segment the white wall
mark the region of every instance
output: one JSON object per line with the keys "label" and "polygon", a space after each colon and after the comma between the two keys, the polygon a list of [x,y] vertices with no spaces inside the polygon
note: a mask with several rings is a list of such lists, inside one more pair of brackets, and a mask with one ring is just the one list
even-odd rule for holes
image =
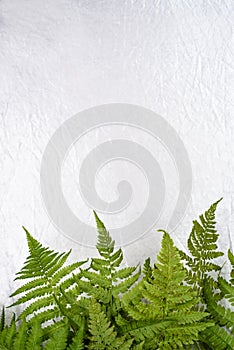
{"label": "white wall", "polygon": [[[234,242],[234,107],[234,91],[233,38],[234,6],[232,1],[172,0],[145,1],[77,0],[1,0],[0,5],[0,163],[1,170],[0,191],[0,242],[1,246],[0,265],[0,304],[9,303],[8,295],[18,286],[13,279],[27,255],[27,247],[22,225],[44,244],[56,250],[73,249],[72,259],[80,259],[95,253],[95,249],[85,247],[65,237],[54,225],[46,213],[40,190],[40,168],[43,153],[48,142],[56,130],[67,120],[80,111],[98,105],[116,102],[135,104],[148,108],[160,115],[172,126],[183,141],[190,157],[193,173],[193,186],[191,198],[184,218],[171,234],[177,245],[183,247],[194,219],[220,197],[224,197],[217,213],[220,245],[225,251]],[[77,199],[71,183],[75,182],[77,165],[91,145],[100,143],[106,138],[111,140],[110,131],[117,137],[124,131],[108,128],[98,130],[76,145],[78,160],[71,155],[65,164],[64,192],[70,199],[70,204],[79,218],[93,225],[93,217],[85,202]],[[135,263],[150,255],[154,257],[159,248],[159,234],[152,232],[124,248],[127,264]],[[109,176],[104,170],[99,184],[100,196],[107,200],[116,196],[115,180],[109,188],[110,179],[120,176],[127,165],[116,164]],[[122,215],[125,224],[144,210],[141,206],[145,199],[143,190],[134,203],[130,212]],[[130,130],[124,130],[130,139],[144,144],[149,138],[129,126]],[[167,164],[165,179],[177,177],[173,165],[167,162],[159,151],[159,162]],[[135,184],[134,168],[129,165],[130,183]],[[164,224],[170,209],[164,206],[164,220],[154,227]],[[171,201],[178,195],[178,184],[175,179],[175,192],[171,192]],[[121,217],[112,215],[112,220],[118,227]],[[99,215],[107,223],[111,223],[107,215]]]}

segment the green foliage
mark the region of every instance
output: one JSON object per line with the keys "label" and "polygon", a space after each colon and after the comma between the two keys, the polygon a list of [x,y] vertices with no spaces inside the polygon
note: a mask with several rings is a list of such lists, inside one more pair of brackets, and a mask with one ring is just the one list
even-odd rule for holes
{"label": "green foliage", "polygon": [[204,282],[207,276],[209,276],[211,272],[216,272],[221,270],[221,266],[217,265],[213,260],[224,255],[223,252],[218,251],[217,241],[218,239],[218,235],[215,226],[215,214],[217,206],[221,199],[220,200],[211,205],[209,209],[203,214],[199,216],[200,222],[198,220],[194,220],[192,230],[188,239],[187,245],[190,255],[188,255],[182,251],[180,251],[181,258],[185,261],[185,264],[188,270],[188,277],[185,279],[188,283],[198,290],[199,293],[202,299],[203,295]]}
{"label": "green foliage", "polygon": [[65,325],[63,328],[58,329],[54,332],[52,336],[47,343],[45,347],[45,350],[65,350],[67,347],[68,330],[68,326]]}
{"label": "green foliage", "polygon": [[230,275],[230,282],[229,282],[222,277],[220,276],[218,277],[219,287],[222,293],[222,296],[226,298],[230,303],[233,307],[234,305],[234,278],[233,280],[234,274],[234,256],[231,252],[231,250],[229,250],[228,253],[228,257],[230,264],[232,267]]}
{"label": "green foliage", "polygon": [[3,307],[1,320],[0,343],[0,350],[29,350],[33,349],[34,350],[39,350],[43,348],[41,348],[42,340],[42,335],[43,333],[40,324],[36,321],[32,322],[30,326],[24,318],[17,330],[15,318],[14,315],[9,326],[5,324],[5,311]]}
{"label": "green foliage", "polygon": [[30,280],[25,284],[16,290],[11,296],[13,297],[21,295],[17,301],[10,306],[19,305],[25,303],[29,304],[19,316],[18,318],[21,319],[27,318],[31,324],[35,317],[40,324],[50,320],[53,320],[60,316],[63,316],[56,301],[56,296],[58,299],[61,294],[61,288],[67,289],[74,283],[74,279],[70,274],[82,265],[84,261],[74,263],[65,267],[64,265],[71,252],[65,253],[58,253],[44,247],[24,228],[26,235],[30,254],[27,258],[23,268],[17,274],[17,279],[24,280]]}
{"label": "green foliage", "polygon": [[139,279],[140,273],[140,268],[137,272],[137,267],[131,267],[119,268],[123,260],[123,253],[121,248],[117,250],[115,248],[115,243],[110,236],[103,223],[94,211],[98,232],[98,241],[96,245],[100,258],[92,258],[90,266],[86,269],[81,271],[81,275],[76,278],[78,288],[91,297],[95,298],[102,306],[102,310],[106,313],[108,319],[114,322],[115,318],[122,308],[121,303],[120,295],[122,295],[130,289],[135,282]]}
{"label": "green foliage", "polygon": [[141,268],[137,266],[129,267],[123,266],[123,250],[115,248],[115,243],[103,223],[94,211],[98,231],[97,250],[99,257],[91,258],[88,264],[84,265],[87,261],[80,261],[69,265],[65,265],[70,253],[58,253],[44,247],[25,229],[30,254],[21,270],[17,275],[17,279],[27,281],[11,295],[19,298],[11,306],[22,305],[24,309],[16,321],[14,315],[9,325],[5,325],[5,309],[2,310],[0,322],[0,350],[89,350],[94,349],[147,350],[192,349],[234,350],[234,257],[229,249],[228,258],[231,268],[231,275],[228,281],[222,275],[221,267],[215,260],[224,254],[217,249],[218,235],[215,228],[215,213],[219,201],[211,206],[206,212],[193,222],[193,227],[188,240],[188,252],[178,251],[168,233],[164,231],[161,249],[152,267],[149,257]]}
{"label": "green foliage", "polygon": [[[158,256],[157,262],[152,270],[152,278],[150,281],[147,273],[145,280],[134,289],[127,294],[123,296],[123,302],[126,310],[131,317],[138,322],[139,328],[136,328],[136,322],[133,323],[135,329],[129,332],[140,340],[143,336],[146,343],[150,341],[152,347],[152,340],[157,341],[154,345],[161,349],[166,349],[183,348],[184,345],[193,344],[195,340],[198,340],[198,333],[206,328],[209,324],[202,320],[209,314],[202,312],[194,311],[193,308],[199,301],[197,294],[192,288],[183,284],[186,276],[186,271],[181,263],[179,253],[168,233],[164,231],[162,242],[161,250]],[[141,321],[150,320],[148,327]],[[134,297],[137,288],[139,290],[135,299]],[[131,322],[127,319],[126,324]]]}
{"label": "green foliage", "polygon": [[134,339],[126,340],[124,336],[118,337],[114,327],[108,319],[107,315],[102,311],[100,303],[93,299],[90,305],[89,323],[90,341],[88,348],[90,350],[94,350],[98,349],[103,350],[108,349],[112,350],[116,349],[125,350],[129,350]]}
{"label": "green foliage", "polygon": [[[110,236],[104,225],[94,212],[98,230],[98,235],[97,250],[100,257],[91,259],[90,265],[85,269],[80,269],[80,273],[73,277],[75,284],[72,289],[66,291],[62,291],[62,295],[56,301],[63,313],[67,317],[68,321],[75,331],[77,331],[82,328],[85,335],[90,335],[90,328],[88,324],[92,307],[90,304],[90,297],[98,303],[103,313],[114,328],[116,325],[116,319],[117,315],[122,313],[121,296],[130,289],[133,284],[136,283],[140,275],[140,268],[137,272],[137,267],[129,267],[121,268],[120,266],[123,260],[123,253],[121,249],[115,249],[115,243]],[[67,305],[71,306],[68,309]]]}
{"label": "green foliage", "polygon": [[[220,276],[218,276],[218,283],[216,286],[217,289],[212,288],[213,284],[209,283],[209,279],[205,280],[204,292],[205,300],[207,305],[207,309],[216,323],[215,326],[210,329],[206,329],[201,335],[202,340],[209,345],[211,349],[218,350],[234,350],[234,312],[229,307],[225,306],[229,303],[234,307],[234,284],[231,278],[230,283]],[[229,249],[228,256],[233,268],[233,255]]]}
{"label": "green foliage", "polygon": [[[215,226],[215,214],[218,203],[222,200],[220,200],[210,206],[204,215],[200,215],[200,223],[194,220],[192,230],[188,240],[188,248],[190,256],[180,250],[181,257],[185,262],[188,272],[187,283],[197,290],[201,298],[201,303],[197,304],[197,310],[202,310],[206,311],[210,314],[209,319],[215,324],[200,333],[200,341],[210,349],[219,350],[234,350],[234,312],[228,306],[228,300],[233,307],[234,305],[234,292],[233,279],[227,281],[220,275],[222,266],[217,265],[213,260],[224,255],[221,251],[219,253],[217,244],[218,236]],[[232,265],[231,277],[233,275],[234,257],[229,249],[228,254],[229,261]]]}

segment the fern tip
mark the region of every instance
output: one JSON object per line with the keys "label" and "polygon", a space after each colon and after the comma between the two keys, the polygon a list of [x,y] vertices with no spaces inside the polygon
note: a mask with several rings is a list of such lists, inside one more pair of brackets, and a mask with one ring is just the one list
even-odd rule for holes
{"label": "fern tip", "polygon": [[162,229],[158,229],[155,231],[165,233],[169,234],[168,233],[166,230]]}
{"label": "fern tip", "polygon": [[27,237],[31,236],[31,235],[27,229],[26,230],[25,226],[22,226],[22,227],[25,232],[27,236]]}
{"label": "fern tip", "polygon": [[94,213],[95,220],[97,223],[102,221],[100,219],[98,216],[96,211],[94,209],[93,211],[93,215]]}

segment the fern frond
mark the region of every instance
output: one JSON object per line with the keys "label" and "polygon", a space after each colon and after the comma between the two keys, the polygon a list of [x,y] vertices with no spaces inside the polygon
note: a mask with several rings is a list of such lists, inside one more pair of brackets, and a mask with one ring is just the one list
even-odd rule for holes
{"label": "fern frond", "polygon": [[68,324],[64,323],[64,319],[60,319],[62,320],[58,320],[52,324],[49,325],[43,328],[43,339],[46,340],[53,338],[57,332],[59,332],[65,327],[66,329],[67,325]]}
{"label": "fern frond", "polygon": [[117,349],[126,350],[130,349],[133,339],[125,340],[125,336],[117,337],[117,333],[105,314],[102,310],[100,304],[93,299],[90,305],[89,330],[91,335],[90,338],[90,342],[88,346],[88,350],[97,350],[95,349],[104,350],[108,349],[112,350]]}
{"label": "fern frond", "polygon": [[222,198],[211,205],[209,209],[203,214],[199,216],[200,222],[196,220],[193,221],[193,227],[187,242],[189,253],[190,251],[191,257],[182,251],[180,253],[181,258],[185,263],[187,267],[188,271],[187,280],[186,278],[187,283],[197,289],[201,298],[203,297],[202,293],[205,278],[210,275],[210,272],[214,271],[216,272],[221,270],[221,266],[214,263],[213,260],[224,255],[222,252],[218,251],[217,241],[218,239],[218,235],[215,226],[216,222],[215,219],[215,215],[218,203],[222,200]]}
{"label": "fern frond", "polygon": [[219,276],[218,281],[218,286],[222,293],[219,293],[217,289],[213,288],[212,283],[210,284],[211,278],[205,279],[204,290],[204,296],[208,311],[211,315],[213,321],[214,320],[216,324],[214,329],[220,331],[221,343],[214,343],[215,339],[214,335],[207,339],[205,343],[211,344],[211,346],[220,346],[220,348],[227,346],[227,350],[230,343],[234,342],[234,338],[233,334],[234,328],[234,312],[226,306],[221,306],[221,301],[227,299],[231,302],[233,299],[234,292],[234,287],[223,278]]}
{"label": "fern frond", "polygon": [[76,333],[72,340],[72,342],[69,347],[68,350],[83,350],[84,348],[84,339],[86,334],[85,333],[85,326],[86,322],[83,320],[82,319],[82,323],[79,329]]}
{"label": "fern frond", "polygon": [[1,316],[1,322],[0,341],[0,346],[5,349],[12,349],[14,340],[17,333],[17,331],[15,321],[15,316],[12,317],[11,323],[9,326],[5,324],[5,309],[3,308]]}
{"label": "fern frond", "polygon": [[[146,327],[145,331],[141,328],[137,329],[134,334],[138,341],[147,341],[156,336],[159,349],[173,348],[173,346],[183,347],[181,345],[192,344],[199,339],[198,334],[212,324],[203,321],[207,313],[192,310],[199,300],[196,291],[192,291],[191,287],[183,285],[186,275],[186,271],[181,262],[179,252],[168,233],[164,231],[160,252],[159,252],[157,261],[152,269],[152,279],[144,279],[130,291],[123,296],[123,305],[125,310],[130,317],[136,320],[135,326],[139,327],[139,322],[143,322],[143,328],[147,319],[151,324]],[[121,324],[127,327],[130,321],[126,319],[126,324]],[[157,326],[162,328],[157,329]]]}
{"label": "fern frond", "polygon": [[233,312],[228,308],[226,308],[217,303],[216,303],[210,299],[207,306],[208,311],[212,314],[213,319],[221,326],[226,326],[229,328],[234,327],[234,312]]}
{"label": "fern frond", "polygon": [[32,324],[31,328],[27,337],[26,345],[25,349],[28,350],[41,350],[41,346],[42,342],[43,332],[39,323],[38,320],[34,321]]}
{"label": "fern frond", "polygon": [[13,350],[42,350],[42,341],[43,343],[42,337],[43,333],[39,322],[35,319],[32,325],[27,324],[25,318],[18,327],[17,329],[14,317],[11,322],[10,326],[5,326],[2,332],[0,332],[0,349]]}
{"label": "fern frond", "polygon": [[109,233],[106,229],[103,223],[99,218],[96,212],[94,210],[94,214],[96,222],[98,233],[98,241],[96,246],[100,255],[106,258],[110,257],[110,254],[112,254],[114,250],[115,241],[113,240],[112,239]]}
{"label": "fern frond", "polygon": [[[145,288],[143,291],[143,297],[152,303],[146,305],[150,309],[154,302],[160,309],[161,317],[165,317],[178,307],[192,300],[194,301],[194,305],[196,304],[197,300],[196,292],[192,291],[191,288],[182,284],[186,276],[186,272],[181,263],[179,253],[168,233],[164,232],[161,249],[158,257],[158,262],[152,272],[153,279],[150,283],[146,281],[144,283]],[[188,308],[190,309],[191,305],[189,304]]]}
{"label": "fern frond", "polygon": [[81,268],[86,261],[78,262],[65,266],[71,252],[59,253],[43,246],[25,229],[30,254],[21,270],[17,274],[16,279],[26,281],[24,285],[18,288],[11,296],[19,298],[11,306],[26,304],[24,311],[20,313],[18,327],[14,318],[9,326],[5,326],[5,312],[3,308],[0,323],[0,350],[66,350],[102,349],[135,350],[203,349],[228,350],[234,349],[234,311],[223,306],[225,301],[234,306],[234,257],[229,249],[228,257],[232,267],[231,277],[228,281],[219,275],[221,267],[213,261],[223,255],[217,248],[218,235],[215,228],[215,213],[219,201],[211,206],[206,212],[193,222],[193,228],[188,240],[189,255],[177,249],[168,233],[164,230],[161,249],[152,267],[149,258],[144,262],[142,279],[140,280],[141,268],[137,266],[120,268],[123,261],[123,250],[115,248],[115,242],[95,212],[94,213],[98,232],[97,249],[100,256],[92,259],[88,268]]}
{"label": "fern frond", "polygon": [[164,335],[163,339],[160,341],[159,345],[159,349],[170,348],[174,349],[175,345],[181,349],[183,349],[185,345],[189,345],[194,344],[195,341],[199,340],[199,333],[207,328],[207,325],[203,322],[200,323],[183,325],[177,325],[169,327],[165,332]]}
{"label": "fern frond", "polygon": [[74,263],[68,266],[64,266],[71,252],[63,253],[58,253],[44,247],[24,228],[26,235],[30,254],[27,258],[23,267],[17,274],[17,278],[15,279],[25,280],[29,279],[29,281],[15,291],[11,296],[21,296],[10,306],[20,305],[26,303],[27,306],[19,316],[19,319],[27,318],[28,321],[32,324],[35,317],[39,318],[41,325],[48,321],[56,319],[58,317],[63,317],[55,298],[62,297],[61,288],[62,285],[65,289],[70,287],[75,283],[74,276],[70,274],[73,273],[88,260]]}
{"label": "fern frond", "polygon": [[215,325],[211,327],[208,328],[200,334],[200,339],[209,346],[210,349],[215,350],[233,350],[234,348],[234,338],[230,333],[229,335],[225,329],[218,326],[219,325]]}
{"label": "fern frond", "polygon": [[89,267],[85,270],[81,270],[81,274],[74,278],[80,291],[84,292],[89,296],[95,298],[99,303],[103,305],[103,311],[107,310],[107,316],[112,323],[115,324],[115,317],[121,308],[121,295],[127,291],[138,281],[140,274],[140,270],[137,271],[138,266],[133,267],[121,268],[120,266],[123,260],[123,253],[121,249],[115,249],[115,244],[105,226],[94,211],[94,213],[98,232],[98,241],[96,246],[101,258],[93,258]]}
{"label": "fern frond", "polygon": [[26,320],[23,320],[21,325],[20,328],[19,328],[14,340],[13,347],[14,350],[20,350],[25,349],[26,345],[27,333],[27,325]]}
{"label": "fern frond", "polygon": [[234,285],[225,280],[223,277],[219,277],[218,279],[219,287],[222,292],[224,297],[230,302],[233,307],[234,305]]}
{"label": "fern frond", "polygon": [[55,331],[50,339],[47,343],[45,347],[45,350],[65,350],[67,346],[68,328],[68,326],[63,325],[65,326]]}

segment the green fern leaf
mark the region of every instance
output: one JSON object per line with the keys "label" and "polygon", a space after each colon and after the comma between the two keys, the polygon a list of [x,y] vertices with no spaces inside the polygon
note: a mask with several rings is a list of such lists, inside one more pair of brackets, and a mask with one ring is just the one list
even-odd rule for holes
{"label": "green fern leaf", "polygon": [[45,350],[65,350],[67,346],[68,329],[69,328],[64,325],[65,326],[57,330],[53,333],[53,335],[47,343],[45,347]]}
{"label": "green fern leaf", "polygon": [[200,339],[209,346],[210,349],[215,350],[233,350],[234,348],[234,338],[232,335],[228,334],[226,330],[225,329],[218,326],[219,325],[215,325],[212,327],[208,328],[200,334]]}
{"label": "green fern leaf", "polygon": [[13,314],[12,320],[10,326],[7,326],[5,323],[5,308],[3,307],[1,315],[1,320],[0,339],[0,349],[11,349],[13,345],[14,338],[17,332],[15,322],[15,317]]}
{"label": "green fern leaf", "polygon": [[41,350],[41,346],[42,342],[43,332],[41,328],[40,324],[37,319],[36,321],[33,322],[27,338],[26,347],[25,349],[28,350]]}
{"label": "green fern leaf", "polygon": [[23,320],[21,325],[15,337],[13,347],[14,350],[20,350],[25,349],[26,340],[27,334],[27,324],[25,320]]}
{"label": "green fern leaf", "polygon": [[77,262],[64,267],[64,265],[68,258],[71,252],[63,253],[58,253],[44,247],[24,228],[26,235],[30,254],[27,259],[21,271],[17,273],[17,278],[22,280],[29,279],[30,281],[26,283],[15,291],[11,296],[15,296],[22,295],[10,306],[20,305],[24,303],[29,304],[19,316],[19,319],[27,318],[32,323],[34,318],[38,313],[41,324],[59,317],[63,317],[63,316],[56,302],[56,296],[58,300],[62,295],[60,287],[69,288],[75,283],[74,276],[69,276],[87,261]]}
{"label": "green fern leaf", "polygon": [[[125,310],[131,318],[137,320],[136,327],[134,334],[138,341],[144,340],[151,343],[152,337],[158,338],[158,345],[159,349],[170,348],[174,346],[182,347],[182,345],[192,344],[199,339],[198,334],[207,327],[212,325],[202,320],[208,315],[205,313],[192,310],[198,302],[197,292],[192,290],[190,287],[183,284],[186,277],[186,270],[184,269],[180,259],[180,255],[171,238],[167,232],[164,231],[160,253],[152,271],[152,278],[146,278],[131,290],[123,296],[123,305]],[[127,319],[123,327],[128,327],[127,324],[132,326],[131,322]],[[146,319],[152,324],[145,325]],[[142,322],[143,329],[139,327],[139,322]],[[157,326],[162,328],[157,329]]]}
{"label": "green fern leaf", "polygon": [[96,246],[99,252],[99,254],[105,258],[108,258],[110,255],[114,250],[115,241],[113,240],[112,239],[109,233],[106,229],[103,223],[99,218],[96,212],[94,210],[94,214],[97,226],[98,234],[98,241]]}
{"label": "green fern leaf", "polygon": [[218,239],[218,235],[215,228],[215,215],[218,203],[222,200],[222,198],[211,205],[209,209],[203,214],[199,216],[200,221],[194,220],[192,230],[189,237],[187,245],[191,256],[181,251],[180,252],[181,259],[184,260],[188,270],[188,274],[186,279],[187,283],[197,289],[201,298],[203,298],[203,291],[204,281],[207,276],[213,271],[220,271],[221,267],[211,261],[217,258],[223,256],[222,252],[218,251],[217,241]]}
{"label": "green fern leaf", "polygon": [[223,294],[226,299],[228,299],[232,306],[234,306],[234,286],[223,278],[224,277],[218,277],[219,287]]}
{"label": "green fern leaf", "polygon": [[85,329],[85,323],[86,323],[83,319],[79,329],[76,333],[72,340],[72,342],[68,349],[71,350],[82,350],[84,349],[84,345]]}
{"label": "green fern leaf", "polygon": [[75,280],[80,291],[81,291],[96,299],[99,303],[103,305],[103,311],[107,310],[107,316],[109,320],[115,324],[115,317],[121,308],[121,295],[130,289],[137,281],[140,275],[140,270],[137,271],[137,266],[135,267],[119,268],[123,260],[123,253],[121,249],[115,249],[115,244],[105,226],[94,211],[95,219],[97,224],[98,236],[97,244],[96,246],[101,258],[93,258],[89,267],[85,270],[81,270],[81,274],[75,277]]}
{"label": "green fern leaf", "polygon": [[90,338],[90,342],[88,348],[90,350],[97,350],[95,349],[104,350],[108,349],[112,350],[117,349],[126,350],[130,349],[133,340],[125,340],[125,337],[122,336],[120,337],[117,336],[117,332],[115,331],[114,326],[111,326],[110,322],[107,317],[101,309],[101,306],[93,299],[90,305],[90,311],[89,330],[91,335]]}
{"label": "green fern leaf", "polygon": [[[232,301],[234,289],[232,285],[227,282],[224,278],[218,276],[218,284],[214,285],[211,277],[205,279],[203,291],[207,309],[211,314],[210,318],[216,323],[210,330],[205,330],[201,335],[201,339],[209,345],[213,349],[231,349],[229,344],[233,344],[234,340],[233,332],[234,330],[234,312],[226,306],[226,307],[221,305],[222,300],[225,300],[224,297]],[[216,339],[220,335],[220,340]],[[221,292],[216,288],[220,288]]]}

